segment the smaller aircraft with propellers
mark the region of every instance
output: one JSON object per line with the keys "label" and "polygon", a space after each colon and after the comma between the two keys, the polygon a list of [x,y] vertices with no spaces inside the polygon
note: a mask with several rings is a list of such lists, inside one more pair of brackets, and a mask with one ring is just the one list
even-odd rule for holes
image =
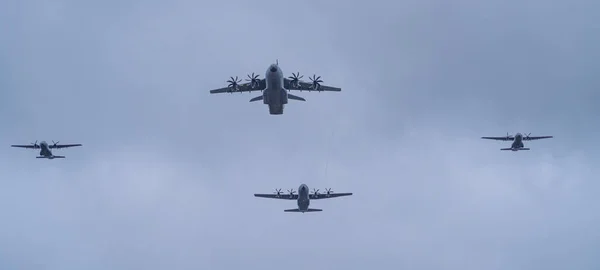
{"label": "smaller aircraft with propellers", "polygon": [[37,158],[53,159],[58,158],[65,158],[65,156],[57,156],[53,155],[51,149],[57,149],[73,147],[82,146],[82,144],[59,144],[59,142],[56,142],[52,141],[53,143],[54,144],[50,145],[44,141],[41,141],[39,145],[36,140],[35,144],[34,142],[29,145],[11,145],[11,147],[23,148],[30,149],[41,149],[39,154],[41,155],[36,157]]}
{"label": "smaller aircraft with propellers", "polygon": [[514,136],[510,135],[509,136],[508,132],[506,136],[498,137],[480,137],[483,139],[497,140],[506,141],[513,141],[513,142],[510,148],[502,148],[499,150],[511,151],[530,150],[530,148],[525,148],[524,145],[523,141],[527,141],[543,139],[553,138],[553,136],[530,136],[531,133],[528,134],[524,136],[523,134],[519,133],[515,134]]}
{"label": "smaller aircraft with propellers", "polygon": [[312,82],[305,82],[301,80],[304,76],[300,76],[299,72],[296,74],[292,73],[293,76],[285,78],[277,60],[276,63],[269,66],[265,75],[265,79],[260,79],[258,74],[254,74],[248,75],[247,83],[239,84],[243,81],[236,76],[227,81],[229,86],[217,89],[210,90],[210,94],[223,93],[237,93],[257,91],[261,91],[262,95],[252,98],[250,102],[262,100],[264,104],[269,105],[269,111],[271,115],[283,115],[284,105],[288,103],[288,99],[300,101],[306,101],[304,98],[288,93],[293,90],[302,91],[331,91],[340,92],[341,88],[322,85],[321,76],[314,75],[308,79]]}
{"label": "smaller aircraft with propellers", "polygon": [[287,194],[282,193],[281,189],[277,189],[273,194],[254,194],[255,197],[269,198],[274,199],[297,200],[298,208],[294,209],[289,209],[283,211],[285,212],[315,212],[322,211],[322,209],[309,208],[310,200],[325,199],[352,195],[352,193],[334,193],[330,189],[326,189],[326,193],[319,193],[319,189],[314,189],[311,194],[307,185],[303,184],[298,188],[298,193],[297,195],[293,189],[289,190]]}

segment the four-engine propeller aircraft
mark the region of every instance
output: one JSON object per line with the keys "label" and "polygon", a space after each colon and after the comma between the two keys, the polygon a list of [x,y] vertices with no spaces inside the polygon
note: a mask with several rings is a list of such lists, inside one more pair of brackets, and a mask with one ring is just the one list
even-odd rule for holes
{"label": "four-engine propeller aircraft", "polygon": [[317,190],[313,189],[313,193],[309,193],[309,189],[307,185],[301,184],[298,190],[298,194],[295,194],[295,190],[288,190],[288,194],[282,194],[281,189],[276,189],[275,194],[254,194],[255,197],[269,198],[278,199],[293,200],[297,200],[298,209],[288,209],[283,212],[315,212],[322,211],[322,209],[309,208],[310,200],[323,199],[339,197],[344,196],[349,196],[353,193],[333,193],[330,189],[326,189],[326,193],[322,194]]}
{"label": "four-engine propeller aircraft", "polygon": [[37,140],[36,142],[31,144],[32,145],[11,145],[11,147],[25,148],[30,149],[41,149],[40,152],[40,156],[35,157],[38,158],[44,158],[48,159],[61,158],[65,158],[65,156],[55,156],[51,151],[51,149],[58,149],[72,147],[82,146],[82,144],[57,144],[60,142],[54,142],[54,140],[52,145],[48,145],[45,141],[41,141],[40,144],[37,144]]}
{"label": "four-engine propeller aircraft", "polygon": [[530,137],[530,133],[524,136],[520,133],[515,134],[517,135],[512,136],[507,133],[507,135],[502,137],[482,137],[482,139],[500,140],[503,141],[513,141],[513,142],[510,148],[503,148],[499,150],[503,150],[517,151],[522,150],[530,150],[530,148],[525,148],[524,145],[523,141],[528,141],[533,140],[544,139],[553,138],[553,136],[538,136]]}
{"label": "four-engine propeller aircraft", "polygon": [[251,99],[250,102],[263,100],[263,103],[269,105],[269,111],[271,115],[283,115],[284,105],[288,103],[288,99],[302,101],[306,101],[304,98],[290,94],[289,90],[308,91],[334,91],[339,92],[342,88],[321,85],[322,81],[320,76],[313,75],[313,77],[309,77],[311,83],[299,80],[304,76],[299,76],[299,72],[287,78],[285,78],[277,62],[269,66],[265,75],[265,79],[259,79],[257,74],[248,75],[247,83],[239,84],[242,80],[237,77],[232,77],[226,82],[230,84],[226,87],[209,91],[211,94],[224,93],[261,91],[262,95]]}

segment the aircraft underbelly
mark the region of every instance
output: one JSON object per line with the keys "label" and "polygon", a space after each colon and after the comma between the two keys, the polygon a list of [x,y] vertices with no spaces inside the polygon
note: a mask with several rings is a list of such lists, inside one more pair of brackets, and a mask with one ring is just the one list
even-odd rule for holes
{"label": "aircraft underbelly", "polygon": [[299,209],[307,209],[309,207],[310,203],[311,202],[307,199],[301,199],[299,200],[298,201],[298,205]]}
{"label": "aircraft underbelly", "polygon": [[521,142],[517,142],[513,143],[512,147],[515,148],[519,148],[524,147],[524,144]]}
{"label": "aircraft underbelly", "polygon": [[305,210],[308,209],[309,205],[307,202],[299,202],[298,204],[298,208],[301,210]]}
{"label": "aircraft underbelly", "polygon": [[266,104],[278,106],[283,104],[287,104],[287,96],[285,90],[281,88],[277,89],[278,88],[269,88],[265,90],[263,101],[265,105]]}
{"label": "aircraft underbelly", "polygon": [[284,96],[285,92],[285,90],[281,89],[277,90],[272,88],[268,88],[270,89],[265,90],[263,101],[263,103],[268,105],[270,114],[275,115],[279,115],[283,114],[284,104],[288,103],[287,102],[287,96]]}

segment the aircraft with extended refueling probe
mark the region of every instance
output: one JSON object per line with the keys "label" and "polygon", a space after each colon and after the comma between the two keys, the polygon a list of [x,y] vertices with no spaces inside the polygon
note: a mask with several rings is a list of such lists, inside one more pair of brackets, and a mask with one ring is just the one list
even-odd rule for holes
{"label": "aircraft with extended refueling probe", "polygon": [[227,82],[230,84],[226,87],[212,90],[210,90],[210,94],[223,93],[262,91],[262,95],[251,99],[250,102],[262,100],[264,104],[269,105],[269,113],[272,115],[283,115],[284,105],[287,104],[289,99],[301,101],[306,101],[304,98],[290,94],[289,90],[308,91],[331,91],[340,92],[341,88],[322,85],[321,76],[312,75],[314,76],[309,78],[311,82],[306,82],[299,80],[304,76],[300,76],[299,72],[287,78],[285,78],[277,60],[275,64],[270,65],[265,74],[265,79],[259,79],[257,74],[248,75],[248,83],[240,84],[241,79],[231,77]]}
{"label": "aircraft with extended refueling probe", "polygon": [[519,133],[513,136],[507,133],[507,135],[502,137],[480,137],[483,139],[497,140],[506,141],[513,141],[513,142],[510,148],[502,148],[499,150],[505,150],[505,151],[509,150],[511,151],[530,150],[530,148],[525,148],[524,145],[523,141],[526,141],[544,139],[553,138],[553,136],[536,136],[532,137],[528,136],[532,133],[526,134],[528,135],[523,136],[523,134]]}
{"label": "aircraft with extended refueling probe", "polygon": [[254,194],[255,197],[269,198],[276,199],[293,200],[297,200],[298,208],[294,209],[288,209],[283,212],[318,212],[323,210],[321,209],[309,208],[311,198],[312,200],[320,199],[325,199],[352,195],[352,193],[333,193],[330,189],[326,189],[326,193],[320,194],[318,189],[313,189],[313,193],[309,193],[309,189],[307,185],[301,184],[298,190],[298,194],[296,195],[294,189],[288,190],[288,194],[282,194],[281,189],[277,189],[273,194]]}
{"label": "aircraft with extended refueling probe", "polygon": [[54,140],[52,145],[48,145],[45,141],[41,141],[40,144],[37,144],[37,140],[36,142],[31,144],[32,145],[11,145],[11,147],[25,148],[30,149],[41,149],[40,152],[40,156],[35,157],[38,158],[43,158],[50,159],[61,158],[65,158],[65,156],[57,156],[53,155],[51,149],[57,149],[73,147],[82,146],[82,144],[57,144],[60,142],[54,142]]}

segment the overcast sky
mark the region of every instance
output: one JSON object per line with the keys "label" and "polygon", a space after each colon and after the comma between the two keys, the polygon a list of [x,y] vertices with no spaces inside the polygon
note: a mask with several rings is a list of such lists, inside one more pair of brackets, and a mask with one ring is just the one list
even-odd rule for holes
{"label": "overcast sky", "polygon": [[[334,1],[161,1],[123,0],[95,1],[67,0],[39,1],[11,0],[0,2],[0,143],[6,146],[0,153],[0,269],[98,270],[115,269],[369,269],[373,267],[389,269],[457,270],[600,269],[599,143],[600,131],[600,68],[599,1],[464,1],[427,0],[346,2]],[[223,87],[229,76],[261,75],[277,58],[286,77],[295,72],[320,75],[326,84],[344,89],[338,93],[296,93],[308,102],[290,101],[281,116],[269,115],[267,105],[247,102],[260,93],[209,95],[208,90]],[[272,193],[275,188],[296,189],[302,182],[313,188],[355,193],[350,197],[315,201],[310,205],[324,212],[300,214],[282,212],[297,205],[292,201],[253,198],[253,193]],[[68,157],[61,160],[38,160],[36,151],[10,148],[10,144],[27,144],[39,140],[82,143],[83,147],[55,151]],[[498,151],[511,143],[480,140],[480,136],[500,136],[508,134],[552,135],[556,138],[525,143],[532,151],[515,152]]]}

